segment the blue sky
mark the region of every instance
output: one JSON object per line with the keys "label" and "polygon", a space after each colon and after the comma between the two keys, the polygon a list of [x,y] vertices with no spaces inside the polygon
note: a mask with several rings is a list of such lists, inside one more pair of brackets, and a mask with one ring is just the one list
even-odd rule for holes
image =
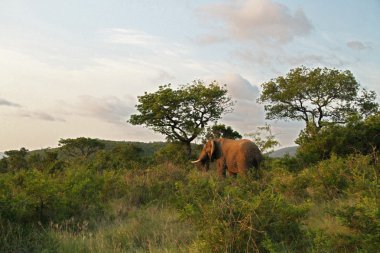
{"label": "blue sky", "polygon": [[[65,1],[43,0],[1,0],[0,6],[0,151],[21,148],[36,149],[56,146],[60,138],[88,137],[117,140],[150,141],[164,140],[163,136],[141,127],[129,125],[126,121],[134,110],[138,95],[157,90],[158,85],[170,83],[174,85],[188,83],[198,78],[208,82],[214,80],[227,84],[231,95],[236,102],[235,111],[224,116],[223,123],[230,125],[243,134],[250,133],[266,122],[263,106],[255,103],[260,91],[260,84],[277,76],[286,74],[290,69],[302,65],[309,67],[325,67],[351,71],[363,87],[373,90],[380,95],[380,28],[380,2],[375,0],[358,1],[354,0],[317,1],[225,0],[182,1],[168,0],[157,1],[151,0],[69,0]],[[302,122],[270,121],[274,131],[282,146],[291,146],[303,126]]]}

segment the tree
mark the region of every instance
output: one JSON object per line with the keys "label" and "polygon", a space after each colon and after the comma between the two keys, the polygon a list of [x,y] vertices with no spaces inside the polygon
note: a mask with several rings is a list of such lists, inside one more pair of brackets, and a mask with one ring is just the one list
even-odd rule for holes
{"label": "tree", "polygon": [[280,145],[280,144],[276,139],[275,135],[272,132],[271,127],[269,124],[265,124],[265,126],[259,126],[256,131],[248,134],[246,135],[251,138],[253,142],[255,142],[257,146],[258,146],[262,153],[268,153],[273,152],[275,147]]}
{"label": "tree", "polygon": [[225,86],[221,86],[215,81],[207,85],[200,81],[193,81],[192,83],[181,86],[177,89],[173,89],[170,84],[162,86],[159,86],[159,90],[153,93],[146,93],[138,98],[139,104],[135,105],[139,113],[131,116],[128,122],[134,125],[143,125],[167,136],[168,140],[176,141],[186,144],[189,155],[191,155],[191,142],[200,135],[209,122],[215,122],[220,119],[222,114],[228,112],[232,111],[233,102],[227,94],[227,90]]}
{"label": "tree", "polygon": [[59,142],[59,146],[61,146],[64,152],[70,156],[75,157],[79,156],[84,159],[88,158],[90,155],[99,150],[104,148],[105,144],[99,140],[98,139],[94,139],[82,137],[78,137],[80,138],[73,139],[67,138],[69,139],[61,139]]}
{"label": "tree", "polygon": [[238,132],[232,129],[231,126],[227,126],[223,124],[219,124],[217,125],[213,125],[212,127],[208,127],[205,136],[206,139],[215,138],[220,138],[237,139],[241,139],[242,137],[242,135]]}
{"label": "tree", "polygon": [[363,117],[370,115],[378,110],[378,105],[375,101],[376,95],[374,91],[368,91],[361,88],[350,71],[341,71],[333,69],[321,68],[309,69],[305,67],[299,67],[290,71],[285,77],[280,76],[272,80],[261,85],[263,90],[257,102],[265,104],[266,116],[267,119],[289,119],[301,121],[305,121],[306,125],[312,124],[319,131],[325,122],[336,123],[346,123],[348,117],[353,114],[358,114]]}
{"label": "tree", "polygon": [[28,155],[28,150],[23,147],[19,150],[13,150],[5,151],[6,158],[7,162],[8,169],[14,171],[28,168],[28,164],[26,159],[27,153]]}

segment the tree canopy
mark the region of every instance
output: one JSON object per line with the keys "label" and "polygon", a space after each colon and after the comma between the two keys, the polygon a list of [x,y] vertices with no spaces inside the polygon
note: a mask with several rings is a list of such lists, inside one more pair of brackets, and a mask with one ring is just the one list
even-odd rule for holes
{"label": "tree canopy", "polygon": [[304,67],[299,67],[291,70],[286,76],[280,76],[261,85],[263,90],[257,102],[265,104],[266,116],[267,119],[289,119],[303,121],[308,125],[311,124],[320,130],[325,122],[336,123],[346,123],[348,117],[353,114],[357,114],[363,117],[370,115],[378,110],[378,105],[375,101],[376,95],[374,91],[369,91],[362,89],[350,71],[342,71],[334,69],[322,68],[311,69]]}
{"label": "tree canopy", "polygon": [[215,138],[220,138],[237,139],[241,139],[242,137],[242,135],[238,132],[234,130],[233,130],[231,126],[227,126],[223,124],[217,124],[210,127],[208,127],[205,136],[206,139]]}
{"label": "tree canopy", "polygon": [[87,158],[92,154],[99,150],[103,149],[106,145],[104,143],[97,139],[88,138],[84,137],[78,137],[80,138],[72,139],[71,138],[65,139],[61,139],[59,142],[59,146],[61,146],[63,151],[70,156],[75,157]]}
{"label": "tree canopy", "polygon": [[[3,166],[8,168],[9,170],[14,171],[24,169],[28,168],[27,167],[27,162],[26,157],[29,151],[23,147],[19,150],[13,150],[5,151],[5,155],[7,156],[2,159],[3,160],[2,164]],[[3,168],[4,171],[7,168]]]}
{"label": "tree canopy", "polygon": [[151,93],[145,92],[145,94],[138,97],[138,103],[136,107],[139,113],[131,116],[128,122],[134,125],[143,125],[166,136],[168,140],[177,140],[187,145],[189,153],[191,154],[191,147],[190,143],[201,134],[205,127],[211,122],[215,122],[220,119],[223,113],[232,111],[233,102],[227,93],[226,87],[220,85],[215,81],[207,85],[202,81],[198,80],[186,85],[182,85],[177,89],[173,89],[171,84],[160,86],[158,91]]}

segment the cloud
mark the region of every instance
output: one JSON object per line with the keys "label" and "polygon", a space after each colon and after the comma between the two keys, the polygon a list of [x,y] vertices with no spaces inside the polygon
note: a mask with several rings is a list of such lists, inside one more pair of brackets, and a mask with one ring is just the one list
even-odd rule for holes
{"label": "cloud", "polygon": [[370,49],[372,48],[368,45],[365,45],[365,44],[359,41],[350,41],[346,43],[347,47],[348,47],[354,50],[363,50]]}
{"label": "cloud", "polygon": [[120,99],[114,96],[96,97],[87,95],[83,95],[78,97],[79,101],[70,108],[73,112],[83,116],[93,117],[110,123],[120,123],[126,121],[133,110],[132,106],[130,106],[128,102],[120,100]]}
{"label": "cloud", "polygon": [[276,121],[265,121],[265,113],[263,105],[257,103],[256,99],[260,96],[260,92],[259,88],[239,74],[235,73],[230,73],[224,75],[221,79],[227,86],[229,93],[236,102],[233,112],[227,114],[222,118],[221,122],[229,126],[230,126],[244,136],[245,135],[256,131],[258,126],[264,126],[267,122],[272,126],[272,131],[281,142],[280,145],[290,146],[294,145],[294,140],[298,135],[300,130],[304,128],[304,122],[287,122],[275,120]]}
{"label": "cloud", "polygon": [[[137,48],[135,49],[143,50],[143,52],[147,52],[152,51],[158,54],[167,56],[171,57],[182,56],[187,54],[189,50],[185,45],[168,40],[162,37],[149,34],[143,31],[133,29],[119,28],[112,28],[104,30],[101,33],[105,36],[104,41],[107,43],[123,45],[127,45]],[[143,53],[138,51],[139,54]],[[136,50],[133,51],[136,53]]]}
{"label": "cloud", "polygon": [[16,107],[20,107],[20,105],[16,103],[0,98],[0,106],[7,106]]}
{"label": "cloud", "polygon": [[45,121],[49,121],[53,122],[57,121],[59,122],[63,122],[66,121],[62,118],[53,116],[50,114],[45,112],[37,111],[24,111],[26,110],[19,112],[19,116],[27,118],[36,119]]}
{"label": "cloud", "polygon": [[259,89],[255,86],[252,85],[248,80],[244,79],[241,75],[233,73],[229,74],[226,74],[222,79],[227,85],[230,94],[234,99],[241,100],[255,101],[259,94]]}
{"label": "cloud", "polygon": [[253,131],[257,126],[265,124],[263,123],[264,116],[264,111],[262,106],[256,103],[256,99],[259,97],[260,92],[257,86],[251,84],[251,82],[246,79],[239,74],[235,73],[226,73],[219,79],[221,83],[225,83],[229,92],[233,100],[236,102],[234,106],[234,111],[225,115],[221,121],[222,122],[230,126],[234,129],[243,134]]}
{"label": "cloud", "polygon": [[321,66],[319,65],[330,66],[341,67],[348,64],[349,62],[348,60],[340,57],[333,53],[329,53],[331,54],[322,55],[312,54],[305,54],[283,55],[279,55],[276,60],[280,63],[287,64],[291,66],[297,66],[306,64],[310,65]]}
{"label": "cloud", "polygon": [[106,31],[107,36],[106,41],[110,43],[121,44],[129,44],[142,46],[151,45],[155,43],[155,42],[159,40],[159,37],[153,36],[142,31],[135,30],[131,29],[113,28]]}
{"label": "cloud", "polygon": [[214,35],[208,34],[209,35],[204,35],[199,37],[196,41],[198,44],[205,45],[217,43],[227,41],[228,39],[227,37],[223,36]]}
{"label": "cloud", "polygon": [[309,34],[313,28],[311,22],[306,16],[302,9],[298,9],[293,13],[284,5],[268,0],[239,0],[237,1],[228,1],[223,3],[211,4],[203,6],[201,10],[207,18],[215,19],[214,23],[223,25],[222,28],[229,38],[240,41],[254,41],[260,43],[274,42],[279,43],[286,43],[298,36],[305,36]]}

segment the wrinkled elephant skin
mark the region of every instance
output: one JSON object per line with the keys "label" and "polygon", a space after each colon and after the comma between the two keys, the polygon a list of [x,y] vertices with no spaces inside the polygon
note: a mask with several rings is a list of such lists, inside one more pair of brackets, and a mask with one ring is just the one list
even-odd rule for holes
{"label": "wrinkled elephant skin", "polygon": [[258,170],[263,159],[263,157],[259,149],[256,144],[249,140],[244,139],[240,140],[234,140],[221,138],[219,139],[209,140],[204,146],[197,160],[193,162],[199,167],[205,170],[207,170],[210,162],[216,161],[218,174],[221,176],[225,176],[227,171],[231,175],[241,174],[244,175],[247,173],[248,169],[254,167]]}

